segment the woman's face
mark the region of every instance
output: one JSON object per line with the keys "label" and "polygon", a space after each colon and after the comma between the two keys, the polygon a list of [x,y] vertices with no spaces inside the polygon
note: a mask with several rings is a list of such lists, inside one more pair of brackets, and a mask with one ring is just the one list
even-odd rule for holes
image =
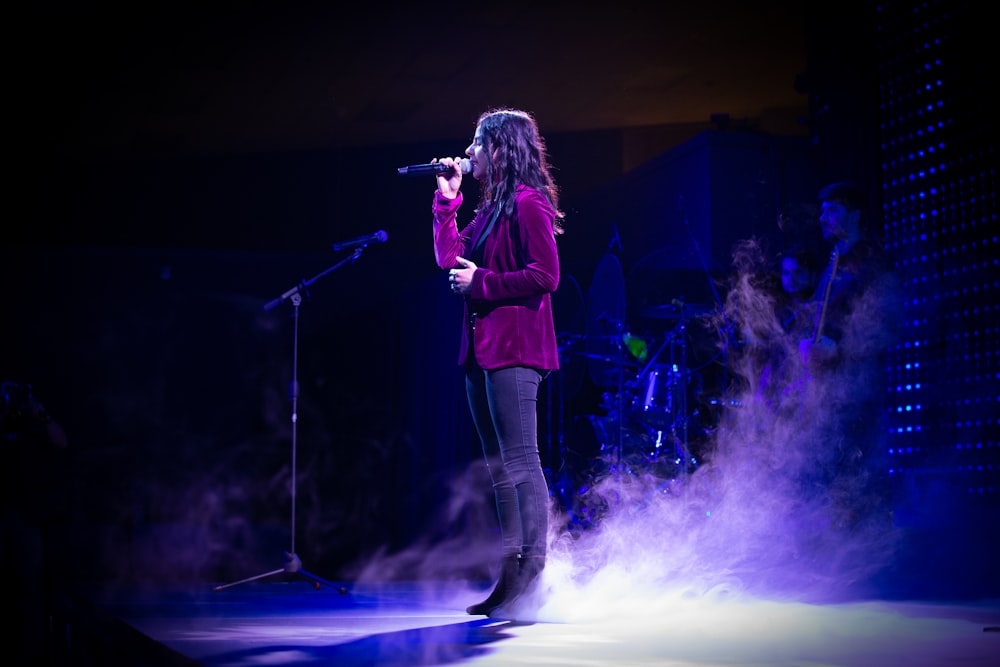
{"label": "woman's face", "polygon": [[795,257],[786,257],[782,259],[781,272],[781,280],[784,291],[788,294],[794,295],[804,291],[811,287],[812,274],[808,268],[800,263]]}
{"label": "woman's face", "polygon": [[481,127],[477,126],[472,142],[466,150],[465,153],[470,159],[472,166],[472,176],[478,180],[485,178],[487,171],[487,165],[489,161],[489,156],[484,149]]}

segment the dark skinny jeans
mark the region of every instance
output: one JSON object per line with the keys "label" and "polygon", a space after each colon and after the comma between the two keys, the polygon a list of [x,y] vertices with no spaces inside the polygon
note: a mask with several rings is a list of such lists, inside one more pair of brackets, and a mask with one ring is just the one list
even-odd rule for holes
{"label": "dark skinny jeans", "polygon": [[542,373],[532,368],[516,367],[494,370],[483,370],[472,365],[466,371],[466,389],[473,420],[482,443],[485,459],[494,488],[502,540],[503,555],[545,556],[547,543],[548,509],[548,491],[539,455],[537,437],[537,398],[539,386],[544,377]]}

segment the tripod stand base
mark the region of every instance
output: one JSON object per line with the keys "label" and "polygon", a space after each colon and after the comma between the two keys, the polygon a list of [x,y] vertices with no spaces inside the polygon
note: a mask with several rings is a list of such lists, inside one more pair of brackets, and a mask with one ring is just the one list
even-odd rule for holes
{"label": "tripod stand base", "polygon": [[[297,555],[291,552],[285,552],[286,565],[282,568],[263,573],[237,581],[215,586],[212,590],[216,592],[235,586],[260,580],[282,574],[294,574],[304,576],[312,581],[314,588],[318,589],[323,585],[333,588],[337,588],[335,584],[302,569],[301,561]],[[344,592],[341,587],[341,592]]]}

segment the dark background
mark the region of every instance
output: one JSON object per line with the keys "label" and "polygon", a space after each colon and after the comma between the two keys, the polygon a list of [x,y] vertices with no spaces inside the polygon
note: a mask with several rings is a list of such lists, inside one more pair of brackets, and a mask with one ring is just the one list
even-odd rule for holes
{"label": "dark background", "polygon": [[[429,211],[434,179],[399,178],[395,168],[463,152],[481,110],[510,105],[535,112],[548,144],[568,217],[560,247],[564,277],[557,298],[560,333],[581,334],[588,306],[608,285],[593,285],[594,272],[610,249],[620,259],[631,327],[655,340],[666,324],[640,318],[640,309],[676,298],[711,305],[735,240],[759,235],[775,253],[786,242],[776,223],[779,212],[813,201],[824,181],[849,179],[878,189],[877,114],[870,24],[788,3],[730,4],[655,10],[616,3],[614,11],[514,3],[499,7],[384,6],[337,9],[262,3],[130,7],[53,4],[18,14],[13,175],[2,258],[5,295],[2,374],[31,387],[69,433],[71,448],[48,467],[24,473],[53,506],[55,543],[73,552],[72,574],[82,578],[233,579],[272,569],[290,543],[309,569],[329,578],[351,577],[370,554],[449,534],[484,530],[474,511],[444,519],[440,511],[478,455],[455,362],[460,310],[433,261]],[[577,359],[570,358],[542,402],[543,460],[550,474],[558,470],[571,417],[593,412],[602,392]],[[389,235],[352,262],[330,244],[378,230]],[[263,306],[294,287],[304,295],[301,305]],[[476,185],[468,183],[464,217],[470,216]],[[298,378],[293,447],[291,387]]]}

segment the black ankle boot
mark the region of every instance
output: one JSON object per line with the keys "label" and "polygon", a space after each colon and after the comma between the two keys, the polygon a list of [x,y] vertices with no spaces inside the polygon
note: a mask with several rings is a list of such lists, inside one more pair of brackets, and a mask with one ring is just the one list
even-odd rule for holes
{"label": "black ankle boot", "polygon": [[[487,613],[490,618],[513,620],[519,615],[523,621],[532,616],[537,610],[533,611],[526,605],[539,584],[545,564],[545,555],[540,556],[521,556],[516,579],[508,587],[506,599]],[[530,602],[533,607],[535,602]]]}
{"label": "black ankle boot", "polygon": [[466,612],[471,615],[487,615],[502,604],[510,597],[519,577],[519,554],[503,556],[499,575],[496,585],[488,597],[479,603],[467,607]]}
{"label": "black ankle boot", "polygon": [[528,592],[534,586],[545,566],[545,555],[539,556],[522,556],[520,560],[520,566],[518,576],[518,582],[516,587],[518,595]]}

